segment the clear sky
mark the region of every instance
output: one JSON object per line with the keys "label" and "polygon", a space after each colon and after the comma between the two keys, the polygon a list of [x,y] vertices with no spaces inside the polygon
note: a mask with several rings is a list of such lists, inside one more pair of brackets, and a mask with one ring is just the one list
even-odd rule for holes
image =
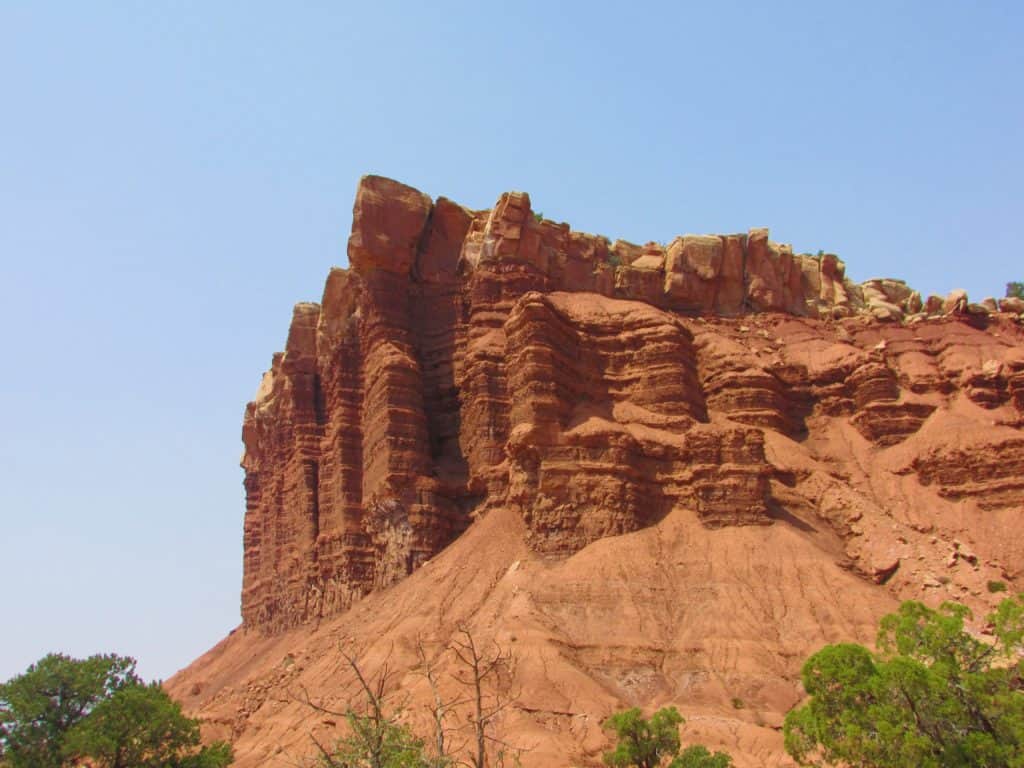
{"label": "clear sky", "polygon": [[0,0],[0,478],[0,681],[53,649],[80,655],[109,650],[136,656],[146,677],[167,677],[237,625],[242,552],[241,417],[274,351],[282,347],[293,302],[319,299],[328,267],[343,264],[354,190],[362,173],[383,174],[474,207],[488,207],[506,188],[530,191],[535,208],[578,229],[641,242],[688,232],[732,232],[762,225],[799,250],[838,252],[856,281],[883,274],[904,278],[924,294],[964,287],[974,299],[1002,294],[1006,280],[1024,279],[1020,237],[1024,218],[1024,5],[1019,2],[694,3],[594,2],[25,2]]}

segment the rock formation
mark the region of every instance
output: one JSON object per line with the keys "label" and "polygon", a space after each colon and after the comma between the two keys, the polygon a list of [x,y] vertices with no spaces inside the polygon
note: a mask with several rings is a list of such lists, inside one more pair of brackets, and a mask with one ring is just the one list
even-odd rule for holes
{"label": "rock formation", "polygon": [[[522,508],[536,550],[568,554],[601,537],[643,528],[677,505],[690,506],[707,525],[768,524],[770,496],[762,428],[797,438],[814,410],[845,415],[862,436],[881,447],[898,443],[921,428],[950,382],[940,373],[902,389],[892,353],[849,349],[840,364],[812,373],[804,363],[783,363],[779,341],[764,338],[764,349],[735,349],[721,330],[709,339],[705,319],[775,311],[811,319],[858,315],[894,321],[922,310],[922,298],[900,281],[877,279],[856,287],[836,257],[796,255],[758,228],[745,235],[684,235],[668,245],[635,246],[581,233],[534,215],[527,194],[507,192],[490,211],[474,212],[381,177],[366,177],[359,186],[349,244],[350,270],[331,270],[321,304],[297,304],[286,344],[247,410],[244,429],[247,502],[243,615],[245,626],[275,631],[343,610],[366,592],[396,582],[438,552],[488,509],[507,504]],[[1019,397],[1020,361],[1001,362],[967,382],[971,398],[989,408]],[[920,463],[923,480],[943,465],[938,458]],[[964,309],[967,298],[955,295],[944,310]],[[919,356],[936,354],[920,341]]]}
{"label": "rock formation", "polygon": [[[514,717],[515,727],[544,745],[524,763],[594,762],[604,744],[598,719],[626,704],[688,703],[690,716],[718,713],[695,732],[736,751],[741,765],[780,763],[778,723],[798,697],[801,659],[829,639],[869,640],[873,622],[899,598],[963,598],[981,612],[994,601],[985,584],[1017,579],[1024,570],[1024,540],[1016,533],[1024,506],[1024,320],[1012,300],[971,305],[963,291],[925,299],[901,281],[881,278],[854,285],[834,254],[800,255],[755,228],[745,234],[689,235],[641,246],[577,232],[534,214],[527,194],[506,192],[491,210],[473,211],[381,177],[365,177],[357,192],[346,268],[330,271],[321,304],[297,304],[285,344],[246,410],[243,630],[169,684],[196,711],[213,717],[241,746],[242,766],[271,761],[270,733],[283,742],[309,711],[267,704],[294,683],[323,688],[330,638],[346,637],[378,652],[389,641],[412,670],[411,637],[429,633],[441,650],[456,626],[475,623],[482,635],[518,645],[526,702]],[[276,655],[302,647],[303,666],[280,670]],[[635,578],[609,564],[626,557]]]}

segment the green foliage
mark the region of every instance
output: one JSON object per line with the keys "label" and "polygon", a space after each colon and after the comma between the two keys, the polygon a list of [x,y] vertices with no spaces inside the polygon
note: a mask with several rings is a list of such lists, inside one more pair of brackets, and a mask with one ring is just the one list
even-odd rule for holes
{"label": "green foliage", "polygon": [[332,751],[322,753],[317,764],[322,768],[443,768],[452,762],[446,757],[431,757],[426,754],[423,740],[418,738],[405,726],[388,719],[379,720],[369,715],[361,715],[349,710],[345,717],[351,733],[338,741]]}
{"label": "green foliage", "polygon": [[882,618],[875,655],[857,644],[830,645],[813,655],[802,668],[802,681],[811,700],[788,714],[784,728],[786,750],[802,765],[842,764],[864,768],[962,768],[989,766],[1024,766],[1024,694],[1021,687],[1024,668],[1018,653],[1024,634],[1024,597],[1004,600],[989,619],[995,641],[989,645],[964,631],[964,622],[971,614],[965,606],[947,602],[935,610],[913,601],[904,602],[897,613]]}
{"label": "green foliage", "polygon": [[544,217],[543,212],[538,212],[533,213],[534,218],[537,223],[539,223],[543,221]]}
{"label": "green foliage", "polygon": [[685,749],[670,763],[669,768],[732,768],[733,764],[731,757],[727,753],[721,752],[712,753],[702,745],[693,745]]}
{"label": "green foliage", "polygon": [[610,252],[606,259],[606,263],[613,267],[618,267],[622,265],[622,260],[620,256],[616,253]]}
{"label": "green foliage", "polygon": [[232,757],[230,747],[222,741],[200,749],[199,722],[184,716],[179,705],[171,699],[157,683],[147,685],[137,684],[126,686],[109,698],[98,703],[93,711],[68,732],[64,749],[66,756],[85,757],[97,768],[216,768],[230,764]]}
{"label": "green foliage", "polygon": [[680,747],[678,727],[685,721],[674,706],[658,710],[649,720],[643,718],[640,708],[632,708],[613,715],[605,722],[604,727],[613,730],[618,738],[615,749],[604,754],[604,763],[613,768],[628,768],[633,765],[639,768],[655,768],[661,764],[662,758],[676,756]]}
{"label": "green foliage", "polygon": [[1002,581],[996,580],[992,580],[987,582],[987,588],[990,593],[998,593],[1007,591],[1007,585]]}
{"label": "green foliage", "polygon": [[[348,728],[348,734],[335,742],[332,748],[328,748],[311,736],[320,753],[315,763],[316,768],[448,768],[453,762],[445,752],[442,737],[438,756],[432,757],[427,754],[423,740],[414,735],[406,725],[400,723],[401,709],[393,710],[385,704],[390,692],[393,671],[386,661],[381,667],[375,679],[366,677],[354,657],[342,650],[342,654],[353,672],[365,698],[365,704],[361,711],[350,705],[342,712],[336,712],[315,704],[307,699],[307,704],[322,713],[343,716]],[[438,726],[443,737],[444,716],[442,711]],[[432,686],[434,678],[428,677]]]}
{"label": "green foliage", "polygon": [[6,768],[57,768],[85,763],[96,768],[220,768],[232,762],[231,747],[221,742],[199,749],[199,723],[184,716],[179,708],[157,684],[144,685],[135,673],[135,660],[108,654],[80,660],[53,653],[28,668],[26,672],[0,686],[0,764]]}
{"label": "green foliage", "polygon": [[64,741],[68,731],[91,713],[96,705],[127,685],[138,684],[134,659],[112,655],[96,655],[79,661],[62,654],[50,654],[31,666],[22,674],[0,685],[0,758],[11,768],[45,768],[62,765]]}
{"label": "green foliage", "polygon": [[1006,297],[1015,297],[1024,299],[1024,282],[1008,282],[1006,285]]}
{"label": "green foliage", "polygon": [[669,759],[668,768],[732,768],[732,759],[727,753],[717,752],[713,754],[702,745],[693,745],[680,752],[679,726],[685,722],[675,707],[658,709],[649,720],[644,718],[640,709],[634,708],[613,715],[605,722],[604,727],[614,731],[618,739],[615,749],[604,754],[604,763],[613,768],[657,768]]}

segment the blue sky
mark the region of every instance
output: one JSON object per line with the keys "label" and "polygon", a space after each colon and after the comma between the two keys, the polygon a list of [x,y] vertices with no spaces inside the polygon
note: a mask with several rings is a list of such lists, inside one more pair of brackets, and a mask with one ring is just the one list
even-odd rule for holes
{"label": "blue sky", "polygon": [[312,3],[188,2],[58,3],[0,0],[0,329],[5,361],[0,368],[0,560],[5,587],[0,634],[0,681],[53,649],[81,655],[109,650],[137,656],[144,675],[166,678],[238,624],[243,504],[240,431],[243,408],[284,337],[293,302],[318,299],[329,266],[343,265],[354,190],[364,172],[387,175],[474,207],[488,207],[506,188],[530,191],[536,208],[579,229],[641,242],[688,232],[731,232],[762,225],[799,250],[837,252],[856,281],[883,274],[901,277],[926,294],[964,287],[975,298],[1002,294],[1005,281],[1024,278],[1019,229],[1024,219],[1024,45],[1024,6],[1017,2],[705,3]]}

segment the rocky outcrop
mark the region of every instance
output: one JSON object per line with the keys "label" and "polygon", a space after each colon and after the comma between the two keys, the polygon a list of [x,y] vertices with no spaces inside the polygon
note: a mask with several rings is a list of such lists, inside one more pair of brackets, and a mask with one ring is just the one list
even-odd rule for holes
{"label": "rocky outcrop", "polygon": [[[452,646],[464,629],[510,653],[507,688],[519,694],[494,725],[504,743],[525,747],[524,766],[597,765],[609,742],[601,724],[615,710],[676,704],[687,718],[684,739],[731,751],[739,768],[787,765],[779,733],[784,714],[801,699],[800,665],[825,642],[871,642],[879,617],[904,599],[964,601],[979,618],[1024,581],[1024,539],[1016,534],[1024,508],[1024,325],[1014,300],[971,302],[962,290],[924,300],[902,281],[880,278],[854,285],[836,256],[797,254],[758,228],[742,234],[680,236],[667,244],[615,242],[536,217],[527,194],[505,193],[492,210],[474,211],[383,178],[366,177],[357,191],[347,269],[330,270],[320,304],[296,304],[284,351],[275,355],[243,422],[246,504],[241,628],[168,683],[168,690],[203,720],[206,737],[232,739],[240,768],[292,765],[344,732],[303,698],[340,710],[360,692],[337,651],[346,647],[372,675],[387,664],[414,732],[426,735],[433,692],[421,672],[424,657],[435,667],[447,701],[464,702]],[[472,711],[454,704],[455,725],[472,725]]]}
{"label": "rocky outcrop", "polygon": [[935,485],[940,496],[954,500],[972,499],[982,510],[1003,509],[1019,510],[1024,496],[1024,435],[1007,430],[993,429],[991,435],[978,437],[971,445],[962,447],[944,446],[914,460],[910,466],[924,486]]}
{"label": "rocky outcrop", "polygon": [[[1024,407],[1024,360],[1013,343],[1016,315],[989,312],[991,322],[1010,323],[1001,341],[980,328],[964,294],[928,303],[901,281],[880,278],[855,286],[834,254],[802,255],[770,240],[766,229],[726,235],[682,235],[667,245],[614,242],[535,216],[526,193],[504,193],[492,210],[474,211],[384,178],[365,177],[358,188],[348,249],[350,268],[330,271],[320,304],[297,304],[285,345],[247,408],[243,428],[246,507],[242,612],[245,625],[271,633],[342,611],[362,595],[400,580],[438,553],[483,514],[500,506],[519,509],[536,552],[569,555],[598,539],[648,527],[680,507],[709,527],[771,523],[777,507],[765,445],[766,432],[801,442],[813,438],[822,420],[839,418],[877,449],[899,445],[918,433],[961,393],[1014,428]],[[979,497],[982,508],[1012,503],[1019,467],[988,471],[955,453],[941,453],[912,467],[921,480],[947,498]],[[990,498],[957,479],[957,466],[1004,478]],[[922,325],[904,325],[930,312],[944,316]],[[791,318],[789,326],[766,326],[769,318]],[[810,360],[805,351],[822,346],[828,351]]]}
{"label": "rocky outcrop", "polygon": [[691,334],[670,314],[639,303],[561,293],[529,293],[518,301],[507,323],[509,356],[510,428],[507,444],[510,486],[505,502],[521,509],[530,532],[529,540],[538,551],[572,553],[599,538],[633,531],[658,521],[677,504],[691,509],[708,525],[766,523],[767,469],[759,430],[711,425],[697,375],[697,361]]}

